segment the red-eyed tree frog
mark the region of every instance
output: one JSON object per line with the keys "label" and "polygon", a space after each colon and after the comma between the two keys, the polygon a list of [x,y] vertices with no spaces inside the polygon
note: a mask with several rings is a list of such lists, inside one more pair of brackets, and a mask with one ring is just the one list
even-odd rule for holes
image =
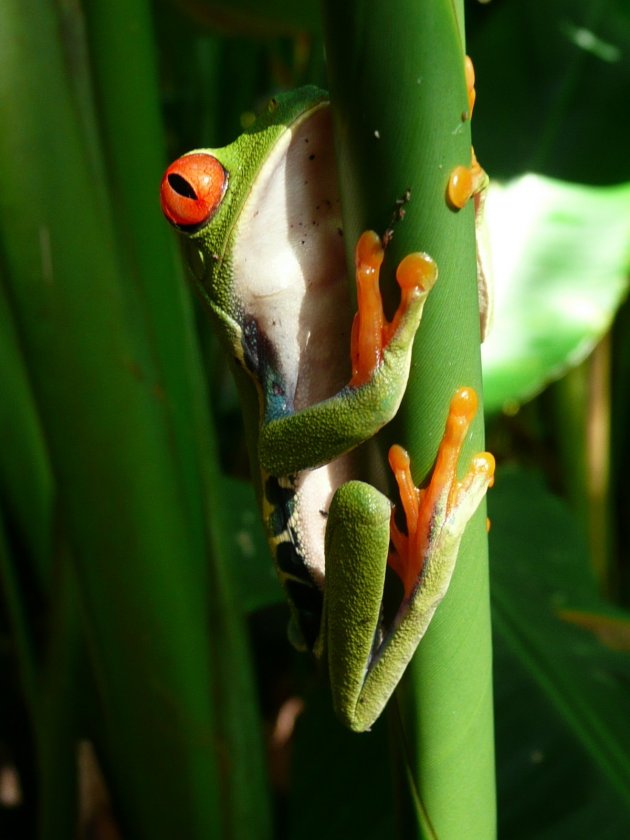
{"label": "red-eyed tree frog", "polygon": [[[224,149],[195,151],[178,159],[165,171],[160,198],[166,218],[183,234],[194,279],[230,360],[243,404],[250,453],[263,518],[279,576],[290,601],[292,642],[327,661],[334,705],[341,720],[355,732],[369,729],[387,702],[448,587],[463,531],[493,479],[493,458],[485,452],[473,458],[463,481],[457,478],[458,458],[478,401],[472,388],[461,388],[453,395],[431,483],[424,491],[413,486],[407,453],[393,446],[389,458],[399,489],[406,526],[397,525],[390,500],[372,485],[356,480],[356,447],[372,438],[396,413],[407,385],[413,341],[427,297],[437,278],[437,266],[427,253],[410,253],[397,268],[400,302],[391,322],[383,315],[378,274],[385,253],[378,235],[366,231],[356,243],[357,314],[353,318],[347,283],[329,105],[324,92],[308,88],[276,98],[248,131]],[[399,592],[397,609],[385,619],[383,604],[387,569]],[[475,191],[457,183],[455,193]]]}

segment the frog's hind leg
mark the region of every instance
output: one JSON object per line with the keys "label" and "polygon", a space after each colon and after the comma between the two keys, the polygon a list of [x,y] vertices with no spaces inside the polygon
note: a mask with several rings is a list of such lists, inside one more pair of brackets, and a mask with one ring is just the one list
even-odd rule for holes
{"label": "frog's hind leg", "polygon": [[333,498],[329,513],[326,534],[326,576],[324,606],[324,617],[321,644],[325,646],[332,692],[336,712],[345,724],[352,728],[367,673],[375,650],[380,642],[381,613],[390,540],[390,521],[392,506],[386,497],[370,485],[357,481],[351,481],[341,486]]}

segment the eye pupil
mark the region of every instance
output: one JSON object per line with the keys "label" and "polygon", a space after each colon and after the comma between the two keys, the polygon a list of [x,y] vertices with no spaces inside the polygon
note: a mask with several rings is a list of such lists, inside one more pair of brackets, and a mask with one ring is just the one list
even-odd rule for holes
{"label": "eye pupil", "polygon": [[169,184],[174,191],[181,196],[187,198],[194,200],[197,200],[197,195],[190,183],[185,178],[180,175],[175,173],[172,173],[167,176]]}

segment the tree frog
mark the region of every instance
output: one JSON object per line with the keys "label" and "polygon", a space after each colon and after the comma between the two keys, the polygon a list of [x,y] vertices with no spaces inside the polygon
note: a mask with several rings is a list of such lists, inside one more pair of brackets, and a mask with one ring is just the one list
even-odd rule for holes
{"label": "tree frog", "polygon": [[[277,570],[290,602],[292,642],[327,661],[334,706],[341,720],[355,732],[369,729],[386,704],[448,586],[464,528],[492,480],[493,460],[484,452],[473,459],[463,480],[457,479],[458,456],[477,407],[473,389],[461,388],[453,396],[431,483],[424,491],[414,487],[405,450],[394,446],[388,456],[399,487],[405,523],[397,521],[390,500],[370,484],[356,480],[356,450],[396,414],[407,384],[413,342],[427,297],[437,278],[437,266],[425,252],[411,253],[397,266],[400,302],[391,322],[384,315],[379,288],[379,272],[385,251],[377,234],[365,231],[356,244],[357,313],[353,318],[347,282],[329,104],[322,90],[307,88],[275,98],[248,131],[224,149],[194,151],[169,166],[161,185],[161,205],[168,220],[183,234],[196,287],[208,310],[230,360],[243,405],[249,449],[262,514]],[[383,606],[386,573],[389,585],[398,586],[398,607],[386,619]]]}

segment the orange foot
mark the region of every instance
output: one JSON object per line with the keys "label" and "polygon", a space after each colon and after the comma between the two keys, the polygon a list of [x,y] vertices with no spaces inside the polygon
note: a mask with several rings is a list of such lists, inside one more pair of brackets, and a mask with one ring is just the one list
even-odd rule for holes
{"label": "orange foot", "polygon": [[460,536],[469,518],[474,513],[486,490],[493,482],[495,464],[493,456],[488,452],[479,453],[473,457],[467,473],[461,481],[457,478],[457,466],[464,441],[477,410],[477,397],[473,388],[459,388],[452,398],[444,434],[439,448],[435,467],[428,487],[422,491],[414,485],[410,470],[410,460],[406,451],[398,445],[392,446],[389,453],[389,461],[397,482],[406,521],[406,534],[402,533],[395,522],[393,511],[391,522],[391,538],[394,550],[390,552],[388,563],[403,582],[405,599],[409,598],[421,580],[427,558],[446,532],[451,536]]}
{"label": "orange foot", "polygon": [[[456,210],[462,209],[472,197],[481,195],[487,184],[487,175],[478,162],[473,149],[471,147],[471,167],[459,166],[454,168],[449,177],[447,188],[447,200],[451,207]],[[475,74],[472,61],[468,55],[465,59],[465,70],[468,104],[468,120],[472,117],[476,97],[475,82]]]}
{"label": "orange foot", "polygon": [[425,253],[413,253],[404,258],[398,266],[396,277],[401,290],[401,299],[397,310],[391,322],[387,321],[384,313],[379,285],[380,270],[384,257],[384,250],[379,236],[373,231],[365,231],[359,239],[355,251],[355,257],[358,310],[354,318],[351,339],[352,378],[349,383],[351,387],[358,387],[368,382],[382,361],[384,352],[413,302],[428,295],[437,278],[437,266],[433,259]]}

